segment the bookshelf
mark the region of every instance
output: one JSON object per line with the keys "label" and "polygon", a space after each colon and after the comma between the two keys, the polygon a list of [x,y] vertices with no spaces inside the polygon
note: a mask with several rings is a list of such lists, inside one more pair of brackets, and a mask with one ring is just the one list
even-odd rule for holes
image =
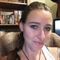
{"label": "bookshelf", "polygon": [[20,30],[19,31],[19,26],[15,24],[4,24],[6,25],[2,24],[0,26],[0,31],[11,32],[19,32]]}
{"label": "bookshelf", "polygon": [[[19,13],[19,12],[22,12],[25,8],[27,6],[27,1],[26,0],[23,1],[23,0],[20,0],[20,2],[17,1],[17,2],[12,2],[12,1],[0,1],[0,31],[6,31],[6,32],[9,32],[9,31],[19,31],[19,26],[18,26],[18,22],[19,20],[18,20],[18,17],[17,17],[18,15],[15,12],[18,12]],[[16,24],[16,20],[18,20]],[[8,21],[6,22],[6,20]],[[17,16],[14,15],[17,15]],[[13,23],[12,23],[13,20]],[[17,19],[15,20],[15,19]],[[2,17],[3,16],[3,17]],[[15,18],[15,19],[14,18]],[[19,18],[20,19],[20,18]],[[5,20],[5,21],[4,21]]]}
{"label": "bookshelf", "polygon": [[13,10],[11,9],[16,10],[24,10],[25,6],[26,8],[27,3],[15,2],[2,1],[0,1],[0,8],[5,9],[9,9]]}

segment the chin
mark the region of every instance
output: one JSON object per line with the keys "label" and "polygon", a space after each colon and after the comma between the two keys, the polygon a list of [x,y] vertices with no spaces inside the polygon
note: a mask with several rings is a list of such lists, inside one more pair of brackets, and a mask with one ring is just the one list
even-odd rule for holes
{"label": "chin", "polygon": [[34,51],[38,51],[38,50],[42,49],[43,45],[37,46],[38,45],[32,47],[33,52]]}

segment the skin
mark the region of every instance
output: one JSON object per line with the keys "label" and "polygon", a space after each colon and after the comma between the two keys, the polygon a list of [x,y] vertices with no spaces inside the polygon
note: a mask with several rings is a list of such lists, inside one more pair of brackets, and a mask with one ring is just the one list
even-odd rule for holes
{"label": "skin", "polygon": [[[30,60],[31,60],[31,56],[33,58],[33,54],[34,56],[34,57],[38,57],[39,53],[40,50],[41,52],[41,49],[47,40],[51,33],[52,23],[52,15],[49,11],[41,10],[34,10],[32,11],[28,14],[26,22],[23,24],[21,21],[20,26],[20,28],[23,33],[23,34],[25,41],[23,48],[23,49],[28,57],[30,57]],[[38,59],[39,58],[37,58],[37,59]],[[33,60],[33,59],[32,59],[32,60]]]}
{"label": "skin", "polygon": [[7,60],[7,56],[1,56],[0,54],[0,60]]}

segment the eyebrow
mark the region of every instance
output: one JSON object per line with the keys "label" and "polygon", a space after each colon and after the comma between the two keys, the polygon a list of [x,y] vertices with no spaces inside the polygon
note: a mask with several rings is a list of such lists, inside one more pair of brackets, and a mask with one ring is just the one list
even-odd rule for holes
{"label": "eyebrow", "polygon": [[[40,23],[38,22],[30,22],[27,24],[32,24],[30,23],[35,24],[39,24],[40,26]],[[50,24],[46,24],[46,26],[53,26]]]}
{"label": "eyebrow", "polygon": [[30,22],[27,24],[36,24],[40,25],[40,23],[38,22]]}
{"label": "eyebrow", "polygon": [[[34,24],[41,25],[39,22],[30,22],[27,24]],[[51,26],[52,28],[52,25],[51,24],[47,24],[44,26]]]}
{"label": "eyebrow", "polygon": [[50,24],[46,24],[46,26],[53,26]]}

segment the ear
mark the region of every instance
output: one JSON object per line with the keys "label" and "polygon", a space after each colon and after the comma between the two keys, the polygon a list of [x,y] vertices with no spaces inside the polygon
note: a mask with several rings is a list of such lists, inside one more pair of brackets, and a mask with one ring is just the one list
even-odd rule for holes
{"label": "ear", "polygon": [[23,24],[24,23],[20,22],[19,27],[19,28],[23,33]]}

